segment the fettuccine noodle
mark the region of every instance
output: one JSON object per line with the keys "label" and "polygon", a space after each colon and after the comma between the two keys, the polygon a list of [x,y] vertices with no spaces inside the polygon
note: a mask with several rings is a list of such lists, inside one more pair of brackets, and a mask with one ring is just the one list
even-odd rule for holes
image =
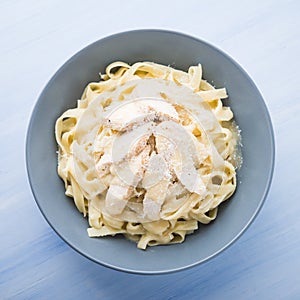
{"label": "fettuccine noodle", "polygon": [[185,72],[170,67],[148,62],[138,62],[131,66],[123,62],[114,62],[107,67],[99,82],[88,83],[76,108],[67,110],[57,120],[55,129],[56,139],[59,146],[58,161],[58,174],[63,179],[67,196],[73,197],[76,207],[89,220],[88,236],[93,237],[113,236],[120,233],[136,242],[139,248],[144,249],[148,246],[183,242],[186,235],[194,232],[198,227],[198,222],[207,224],[216,218],[219,205],[234,193],[236,186],[235,162],[237,141],[237,135],[232,124],[233,114],[230,108],[224,106],[221,99],[228,98],[225,88],[216,89],[202,78],[202,65],[192,66]]}

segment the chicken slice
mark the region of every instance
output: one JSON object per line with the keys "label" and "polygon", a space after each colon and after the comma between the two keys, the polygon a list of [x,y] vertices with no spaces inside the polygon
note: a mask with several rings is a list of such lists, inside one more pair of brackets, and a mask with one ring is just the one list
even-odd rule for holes
{"label": "chicken slice", "polygon": [[162,154],[172,170],[174,171],[178,179],[189,191],[202,195],[205,193],[206,189],[204,184],[202,180],[195,167],[195,164],[193,160],[193,152],[196,151],[194,144],[189,135],[181,126],[174,122],[170,121],[166,121],[159,124],[156,128],[155,136],[156,138],[156,146],[158,153]]}
{"label": "chicken slice", "polygon": [[121,162],[114,165],[113,168],[114,168],[113,173],[115,173],[122,181],[128,185],[135,187],[137,186],[142,179],[147,165],[149,160],[150,149],[151,149],[150,145],[146,145],[146,146],[138,155],[134,156],[132,156],[129,160],[125,160]]}
{"label": "chicken slice", "polygon": [[120,214],[124,209],[133,191],[133,187],[130,186],[126,184],[118,177],[114,177],[108,189],[105,200],[105,205],[107,210],[110,214],[115,215]]}
{"label": "chicken slice", "polygon": [[149,156],[149,161],[143,177],[142,183],[142,187],[146,189],[147,189],[154,185],[164,178],[170,178],[168,167],[162,155],[161,154],[157,154],[153,151],[150,157]]}
{"label": "chicken slice", "polygon": [[165,178],[164,178],[154,185],[149,188],[148,188],[143,201],[143,205],[144,215],[150,219],[153,220],[159,220],[160,218],[160,213],[161,207],[164,202],[168,192],[168,188],[170,183],[169,179]]}
{"label": "chicken slice", "polygon": [[111,112],[107,113],[104,119],[104,122],[107,128],[108,127],[118,131],[123,131],[130,130],[134,127],[139,125],[159,119],[162,120],[173,120],[178,122],[179,118],[177,113],[174,107],[169,103],[165,101],[150,99],[140,99],[131,102],[127,102],[123,105],[119,105],[116,109]]}
{"label": "chicken slice", "polygon": [[105,153],[105,154],[101,156],[100,160],[96,163],[96,171],[98,175],[100,178],[108,174],[109,173],[109,169],[113,162],[112,159],[111,155]]}
{"label": "chicken slice", "polygon": [[146,189],[146,193],[143,202],[143,207],[144,215],[148,218],[152,220],[156,220],[160,219],[160,211],[163,204],[167,195],[171,176],[167,165],[162,155],[152,152],[149,162],[142,181],[142,187]]}
{"label": "chicken slice", "polygon": [[155,126],[155,122],[146,123],[139,125],[141,126],[136,127],[129,131],[123,132],[119,134],[115,137],[114,143],[112,145],[112,156],[114,163],[120,162],[126,159],[129,159],[139,154],[146,146],[148,140],[152,133]]}

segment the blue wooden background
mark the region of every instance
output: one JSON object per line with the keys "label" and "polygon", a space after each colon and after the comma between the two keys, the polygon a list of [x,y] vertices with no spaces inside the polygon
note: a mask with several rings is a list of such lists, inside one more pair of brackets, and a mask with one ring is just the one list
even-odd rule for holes
{"label": "blue wooden background", "polygon": [[[0,0],[0,159],[0,299],[214,299],[300,299],[300,175],[300,133],[300,62],[300,1],[274,1],[268,0],[254,1],[190,1],[116,1]],[[234,245],[212,260],[200,266],[174,274],[154,276],[144,276],[128,274],[108,269],[91,262],[78,254],[57,237],[44,220],[35,203],[29,188],[25,168],[24,153],[25,135],[31,111],[40,92],[55,71],[73,54],[91,42],[110,34],[135,28],[161,28],[175,30],[200,37],[223,49],[233,57],[246,69],[257,84],[264,96],[273,121],[277,144],[275,174],[268,198],[258,217],[249,229]]]}

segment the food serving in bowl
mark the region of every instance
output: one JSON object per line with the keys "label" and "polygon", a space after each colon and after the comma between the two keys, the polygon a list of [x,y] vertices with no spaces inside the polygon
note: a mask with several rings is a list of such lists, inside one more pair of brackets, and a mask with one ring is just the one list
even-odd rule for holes
{"label": "food serving in bowl", "polygon": [[138,248],[144,249],[148,246],[183,242],[186,234],[191,233],[198,228],[198,221],[206,225],[216,218],[218,206],[232,195],[236,186],[236,175],[234,165],[237,161],[238,132],[232,122],[233,114],[229,107],[224,107],[220,98],[227,98],[226,89],[216,89],[202,78],[202,65],[192,66],[186,72],[151,62],[138,62],[131,66],[123,62],[114,62],[107,67],[101,81],[88,84],[76,108],[68,110],[59,117],[56,123],[56,139],[59,145],[58,172],[64,181],[67,195],[73,197],[78,210],[88,217],[90,226],[88,233],[90,237],[101,237],[109,235],[123,234],[131,240],[137,241]]}
{"label": "food serving in bowl", "polygon": [[[51,227],[73,248],[93,261],[118,270],[146,274],[155,274],[181,270],[208,260],[233,243],[248,227],[258,213],[266,197],[271,181],[274,163],[274,141],[271,121],[262,97],[252,81],[236,62],[219,50],[203,41],[180,33],[156,30],[138,30],[114,35],[98,41],[79,52],[63,65],[45,87],[33,111],[28,130],[26,149],[26,158],[29,181],[38,206]],[[235,130],[230,121],[234,119],[242,133],[242,167],[235,170]],[[213,116],[211,124],[219,125],[210,132],[205,121],[196,117],[199,109],[208,111],[200,116]],[[65,187],[57,173],[57,141],[59,145],[59,173],[65,182]],[[119,84],[102,93],[103,86],[111,84],[114,79]],[[140,248],[160,244],[141,252],[129,239],[135,240]],[[215,167],[214,154],[219,157],[223,167]],[[144,69],[158,68],[152,79],[150,73]],[[149,132],[139,132],[139,127],[148,128]],[[136,77],[127,81],[125,73]],[[214,140],[214,132],[223,138]],[[183,242],[173,245],[160,245],[174,242]],[[152,196],[163,190],[160,197]],[[151,82],[150,89],[143,85]],[[99,83],[99,71],[103,76]],[[213,220],[209,225],[201,224]],[[57,140],[54,134],[55,123]],[[82,217],[80,210],[88,219]],[[125,62],[112,65],[113,62]],[[94,110],[93,105],[100,105]]]}

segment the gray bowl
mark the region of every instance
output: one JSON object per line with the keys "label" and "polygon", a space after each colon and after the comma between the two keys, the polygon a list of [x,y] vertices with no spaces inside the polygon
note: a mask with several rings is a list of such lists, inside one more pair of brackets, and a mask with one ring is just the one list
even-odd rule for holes
{"label": "gray bowl", "polygon": [[[274,138],[270,118],[262,96],[245,71],[230,57],[204,41],[176,32],[157,30],[139,30],[117,34],[100,40],[88,46],[68,60],[57,72],[45,87],[38,100],[32,114],[28,130],[26,148],[26,156],[28,176],[35,199],[43,215],[53,229],[63,240],[80,253],[90,259],[105,266],[124,271],[145,274],[163,273],[181,270],[204,262],[218,254],[234,242],[247,228],[261,209],[270,186],[274,164]],[[71,198],[66,197],[63,183],[57,174],[57,147],[54,135],[54,125],[56,120],[65,110],[76,106],[76,100],[80,98],[84,88],[89,82],[99,80],[99,72],[104,72],[106,65],[117,60],[133,63],[139,61],[152,61],[185,70],[191,65],[201,63],[204,69],[204,77],[218,87],[226,87],[230,97],[227,102],[234,111],[236,120],[242,132],[243,150],[243,166],[238,172],[238,185],[234,196],[228,201],[221,205],[217,219],[209,225],[201,225],[198,231],[187,237],[185,243],[173,245],[152,247],[144,251],[137,249],[135,244],[121,236],[102,238],[89,238],[86,230],[88,226],[87,221],[77,210]]]}

